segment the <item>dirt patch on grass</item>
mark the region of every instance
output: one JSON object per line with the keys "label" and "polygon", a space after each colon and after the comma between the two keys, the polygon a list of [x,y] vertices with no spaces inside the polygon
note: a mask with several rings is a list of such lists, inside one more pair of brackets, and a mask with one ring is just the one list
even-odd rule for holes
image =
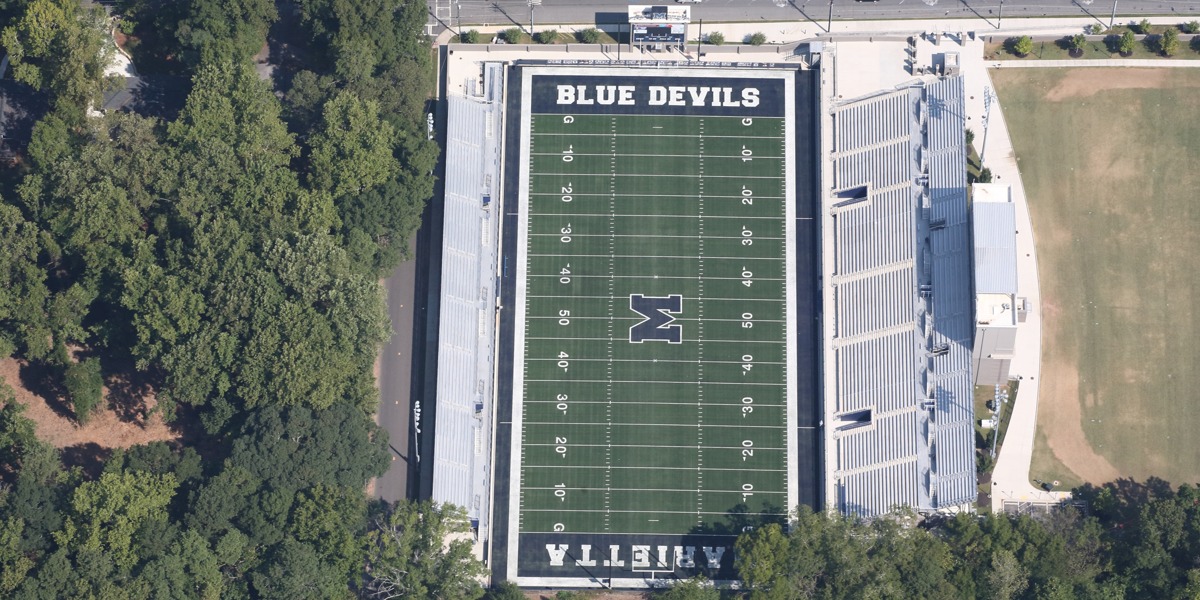
{"label": "dirt patch on grass", "polygon": [[[154,391],[142,389],[138,398],[123,397],[118,407],[109,402],[116,395],[128,394],[132,388],[121,381],[110,382],[117,391],[104,387],[105,405],[95,413],[86,426],[79,426],[70,415],[65,399],[50,390],[30,385],[29,365],[13,358],[0,359],[0,378],[14,390],[17,401],[26,406],[25,416],[35,423],[38,437],[44,441],[72,453],[99,453],[116,448],[124,448],[157,441],[172,441],[180,438],[180,433],[169,427],[157,413],[150,413],[155,405]],[[136,401],[137,409],[131,408],[131,401]]]}
{"label": "dirt patch on grass", "polygon": [[1162,87],[1169,74],[1169,69],[1082,68],[1068,70],[1059,82],[1044,95],[1045,101],[1058,102],[1070,99],[1090,97],[1102,91],[1121,89],[1149,89]]}
{"label": "dirt patch on grass", "polygon": [[[1047,432],[1045,441],[1055,458],[1083,481],[1100,484],[1117,479],[1120,473],[1106,458],[1098,454],[1089,442],[1082,427],[1083,415],[1080,402],[1079,383],[1080,374],[1076,368],[1063,359],[1043,360],[1042,372],[1038,420],[1042,430]],[[1051,329],[1049,315],[1044,315],[1043,324],[1047,330]]]}

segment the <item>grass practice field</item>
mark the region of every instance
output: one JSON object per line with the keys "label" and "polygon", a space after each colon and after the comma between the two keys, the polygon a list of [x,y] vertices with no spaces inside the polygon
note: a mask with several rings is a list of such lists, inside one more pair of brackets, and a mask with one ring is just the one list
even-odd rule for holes
{"label": "grass practice field", "polygon": [[1190,69],[1002,69],[991,72],[1012,134],[1032,212],[1038,255],[1044,329],[1038,431],[1031,477],[1046,480],[1059,479],[1065,486],[1082,481],[1098,483],[1121,477],[1162,477],[1175,484],[1200,481],[1200,412],[1197,401],[1200,396],[1200,326],[1195,300],[1200,286],[1200,208],[1195,195],[1200,186],[1200,73]]}
{"label": "grass practice field", "polygon": [[517,391],[521,401],[520,532],[529,533],[685,534],[725,524],[730,511],[758,515],[786,515],[788,503],[787,408],[788,393],[787,176],[786,119],[707,116],[533,114],[530,146],[525,291],[523,388]]}

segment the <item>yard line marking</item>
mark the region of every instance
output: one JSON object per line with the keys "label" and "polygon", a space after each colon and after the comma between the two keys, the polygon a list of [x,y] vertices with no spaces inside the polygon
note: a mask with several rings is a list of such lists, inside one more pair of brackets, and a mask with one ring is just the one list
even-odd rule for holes
{"label": "yard line marking", "polygon": [[[642,466],[612,466],[611,469],[640,470],[683,470],[692,471],[692,467],[643,466]],[[786,472],[786,469],[767,469],[729,468],[707,467],[706,470],[713,471],[780,472]],[[571,465],[569,469],[603,469],[609,467],[597,465]],[[565,468],[560,465],[526,465],[531,468],[544,468],[561,470]],[[717,493],[730,493],[718,490],[708,490],[708,492]]]}
{"label": "yard line marking", "polygon": [[[672,198],[696,199],[694,194],[665,194],[656,192],[647,199]],[[596,193],[584,192],[575,192],[571,195],[575,197],[594,196],[607,198],[611,194],[600,192]],[[745,196],[735,195],[709,195],[705,198],[714,199],[735,199],[740,201]],[[541,195],[558,197],[562,195],[561,192],[537,192],[531,191],[527,193],[531,196]],[[757,195],[756,193],[755,200],[786,200],[781,196]],[[531,213],[534,214],[542,214],[540,213]]]}
{"label": "yard line marking", "polygon": [[[630,153],[622,153],[621,157],[685,158],[697,158],[697,155],[693,154],[678,155],[672,154],[652,154]],[[586,157],[606,157],[611,155],[607,153],[597,154],[578,152],[571,153],[575,158]],[[530,152],[530,156],[549,156],[558,158],[562,156],[561,152]],[[739,155],[706,155],[701,158],[741,159],[745,157]],[[786,156],[765,156],[756,155],[752,158],[756,160],[784,160]]]}
{"label": "yard line marking", "polygon": [[[687,445],[683,446],[673,445],[657,445],[613,444],[612,447],[619,447],[643,449],[657,448],[686,449],[694,448],[694,445]],[[756,447],[755,450],[769,451],[786,452],[787,448],[777,447]],[[707,449],[720,449],[741,450],[744,446],[706,446]],[[604,447],[608,444],[572,444],[576,447]],[[535,446],[555,446],[555,444],[549,443],[534,443],[528,445]]]}
{"label": "yard line marking", "polygon": [[[706,297],[705,301],[722,301],[745,302],[771,302],[784,304],[786,301],[779,298],[734,298],[712,297]],[[607,299],[609,296],[579,295],[535,295],[529,294],[526,298],[561,299]],[[570,339],[568,338],[553,338],[556,339]]]}
{"label": "yard line marking", "polygon": [[[697,138],[702,136],[697,134],[651,134],[619,133],[618,137],[651,137],[655,138],[670,137],[678,137]],[[541,136],[593,137],[606,136],[611,134],[593,133],[566,133],[546,132],[533,135],[534,137]],[[703,137],[717,138],[740,139],[762,139],[782,141],[784,138],[777,136],[754,136],[732,135],[727,136],[717,135],[708,135]],[[757,119],[778,118],[779,117],[754,117]],[[554,116],[547,113],[545,116]]]}
{"label": "yard line marking", "polygon": [[690,428],[705,427],[712,427],[742,429],[748,428],[761,429],[776,429],[781,430],[786,429],[786,425],[726,425],[704,424],[674,424],[652,423],[626,423],[622,422],[608,423],[601,423],[593,422],[589,423],[577,422],[538,422],[528,421],[527,425],[577,426],[584,427],[604,426],[608,427],[614,425],[629,427],[686,427]]}
{"label": "yard line marking", "polygon": [[[572,358],[571,361],[622,362],[636,362],[641,363],[648,361],[645,359],[621,359],[599,358]],[[672,359],[653,359],[653,362],[662,363],[695,364],[696,360]],[[744,364],[740,361],[718,361],[708,360],[707,364]],[[778,362],[756,361],[754,365],[786,365],[786,362]],[[552,360],[557,361],[557,358],[538,358],[532,360]]]}
{"label": "yard line marking", "polygon": [[[697,236],[691,235],[666,235],[634,234],[595,234],[573,233],[571,237],[614,237],[631,237],[645,239],[652,237],[655,238],[676,238],[697,239]],[[734,239],[739,240],[746,239],[741,236],[707,236],[707,239]],[[561,237],[563,233],[529,233],[530,237],[538,236],[542,237],[546,236]],[[768,240],[784,240],[785,238],[779,237],[755,236],[753,241]]]}
{"label": "yard line marking", "polygon": [[[669,402],[657,402],[640,400],[620,401],[615,402],[615,404],[652,405],[682,406],[691,404],[691,397],[685,401]],[[710,407],[733,406],[740,407],[744,404],[738,403],[717,403],[709,402],[705,404]],[[576,404],[605,404],[607,401],[577,400],[571,401]],[[527,400],[526,403],[537,403],[556,404],[558,400]],[[760,407],[767,408],[786,409],[786,405],[772,405],[764,404]],[[815,429],[815,427],[806,427],[809,429]],[[756,405],[756,410],[760,408]]]}
{"label": "yard line marking", "polygon": [[[572,278],[587,278],[632,279],[644,280],[651,279],[689,279],[693,280],[698,279],[740,281],[744,279],[740,277],[699,277],[695,275],[676,276],[664,275],[612,275],[608,276],[600,275],[584,275],[574,274]],[[537,277],[548,277],[559,278],[560,274],[535,274],[531,273],[526,276],[530,278]],[[755,281],[786,281],[782,278],[767,278],[755,278]]]}
{"label": "yard line marking", "polygon": [[[613,172],[605,173],[539,173],[531,172],[530,176],[547,177],[586,177],[590,176],[601,177],[649,177],[662,178],[667,177],[696,179],[702,177],[701,175],[691,174],[645,174],[617,173]],[[762,176],[750,175],[731,175],[727,176],[719,175],[708,175],[709,178],[728,179],[768,179],[777,181],[781,178],[777,175]]]}
{"label": "yard line marking", "polygon": [[[643,491],[650,492],[690,492],[694,493],[695,490],[687,490],[671,488],[612,488],[612,491],[625,492],[639,492]],[[606,488],[582,487],[572,487],[571,490],[588,491],[599,491]],[[701,493],[718,492],[730,493],[735,490],[706,490]],[[551,490],[556,488],[532,487],[527,487],[528,490]],[[761,493],[772,494],[782,494],[787,491],[780,492],[765,491]],[[607,512],[611,509],[605,508],[604,510]],[[737,490],[739,494],[741,490]]]}
{"label": "yard line marking", "polygon": [[[619,513],[671,514],[695,514],[695,511],[674,511],[651,509],[614,509],[610,512]],[[583,512],[588,513],[601,512],[597,509],[525,509],[530,512]],[[762,512],[739,512],[738,515],[780,516],[784,513]],[[704,514],[728,515],[728,511],[704,511]],[[649,519],[652,523],[659,520]],[[644,531],[643,533],[638,535],[645,535]]]}
{"label": "yard line marking", "polygon": [[[641,322],[642,319],[637,317],[578,317],[572,316],[571,320],[596,320]],[[699,317],[689,318],[684,318],[676,317],[673,322],[688,322],[692,321],[709,322],[741,322],[745,319],[703,319]],[[783,323],[787,320],[777,319],[755,319],[754,323]],[[546,319],[559,320],[560,317],[552,315],[546,316],[527,316],[527,320],[540,319]]]}
{"label": "yard line marking", "polygon": [[[609,338],[589,337],[576,337],[554,336],[552,337],[527,337],[526,340],[556,340],[597,341],[604,341]],[[736,344],[751,343],[762,343],[779,345],[784,342],[776,340],[725,340],[707,339],[704,343],[732,343]],[[698,341],[686,338],[682,341],[685,343]],[[562,381],[560,378],[552,381]]]}
{"label": "yard line marking", "polygon": [[[614,383],[670,384],[676,385],[691,384],[724,385],[745,386],[768,386],[777,387],[786,385],[786,383],[747,382],[735,381],[726,382],[708,381],[662,381],[640,380],[610,380]],[[537,383],[603,383],[609,380],[595,379],[573,379],[566,381],[562,379],[529,379],[526,381]],[[702,360],[696,364],[704,364]]]}
{"label": "yard line marking", "polygon": [[[555,216],[579,218],[600,217],[613,217],[643,219],[668,218],[679,219],[717,219],[742,220],[748,219],[767,220],[778,222],[779,218],[768,216],[731,216],[709,215],[677,215],[655,214],[621,214],[617,215],[588,213],[571,213],[539,212],[537,213],[529,213],[533,216]],[[696,237],[694,236],[678,236],[681,237]]]}
{"label": "yard line marking", "polygon": [[[623,255],[616,258],[639,259],[639,260],[658,259],[689,259],[698,260],[702,258],[705,260],[736,260],[740,261],[749,260],[764,260],[779,261],[778,257],[744,257],[722,256],[706,256],[702,257],[698,256],[674,255]],[[572,258],[608,258],[613,255],[605,254],[547,254],[531,253],[527,256],[533,257]]]}

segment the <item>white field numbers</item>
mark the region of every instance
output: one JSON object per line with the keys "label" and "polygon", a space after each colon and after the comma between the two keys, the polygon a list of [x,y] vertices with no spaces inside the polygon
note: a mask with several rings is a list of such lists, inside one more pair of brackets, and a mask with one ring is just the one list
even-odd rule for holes
{"label": "white field numbers", "polygon": [[[745,185],[741,185],[740,205],[744,207],[753,207],[755,198],[753,190]],[[748,462],[754,455],[754,439],[744,439],[741,444],[741,461]],[[748,248],[754,244],[754,235],[752,229],[744,223],[741,227],[741,245]],[[741,358],[741,373],[744,378],[751,373],[754,366],[754,357],[750,354],[743,354]],[[740,410],[743,420],[754,411],[754,400],[752,396],[743,396],[741,402]],[[753,287],[753,272],[745,266],[741,266],[741,284],[748,289]],[[740,324],[743,329],[752,329],[754,325],[752,312],[742,312]],[[743,143],[741,150],[741,160],[743,164],[753,162],[753,150]],[[747,501],[753,494],[753,483],[743,483],[741,493],[743,502]],[[742,121],[743,126],[748,127],[753,124],[753,119],[745,117]]]}

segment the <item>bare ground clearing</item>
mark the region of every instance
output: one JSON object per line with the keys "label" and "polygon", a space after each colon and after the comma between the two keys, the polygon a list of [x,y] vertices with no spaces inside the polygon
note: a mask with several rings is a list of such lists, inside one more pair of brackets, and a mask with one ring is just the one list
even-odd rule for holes
{"label": "bare ground clearing", "polygon": [[14,358],[0,359],[0,377],[14,390],[17,401],[27,407],[24,415],[36,423],[37,437],[59,448],[86,447],[93,444],[101,449],[123,448],[158,441],[178,440],[180,434],[168,426],[156,412],[145,418],[141,416],[156,404],[152,392],[145,393],[139,400],[141,406],[133,410],[124,402],[117,408],[110,403],[112,394],[108,386],[105,387],[105,406],[94,415],[86,426],[80,427],[70,415],[64,400],[45,390],[31,391],[29,384],[29,365]]}

